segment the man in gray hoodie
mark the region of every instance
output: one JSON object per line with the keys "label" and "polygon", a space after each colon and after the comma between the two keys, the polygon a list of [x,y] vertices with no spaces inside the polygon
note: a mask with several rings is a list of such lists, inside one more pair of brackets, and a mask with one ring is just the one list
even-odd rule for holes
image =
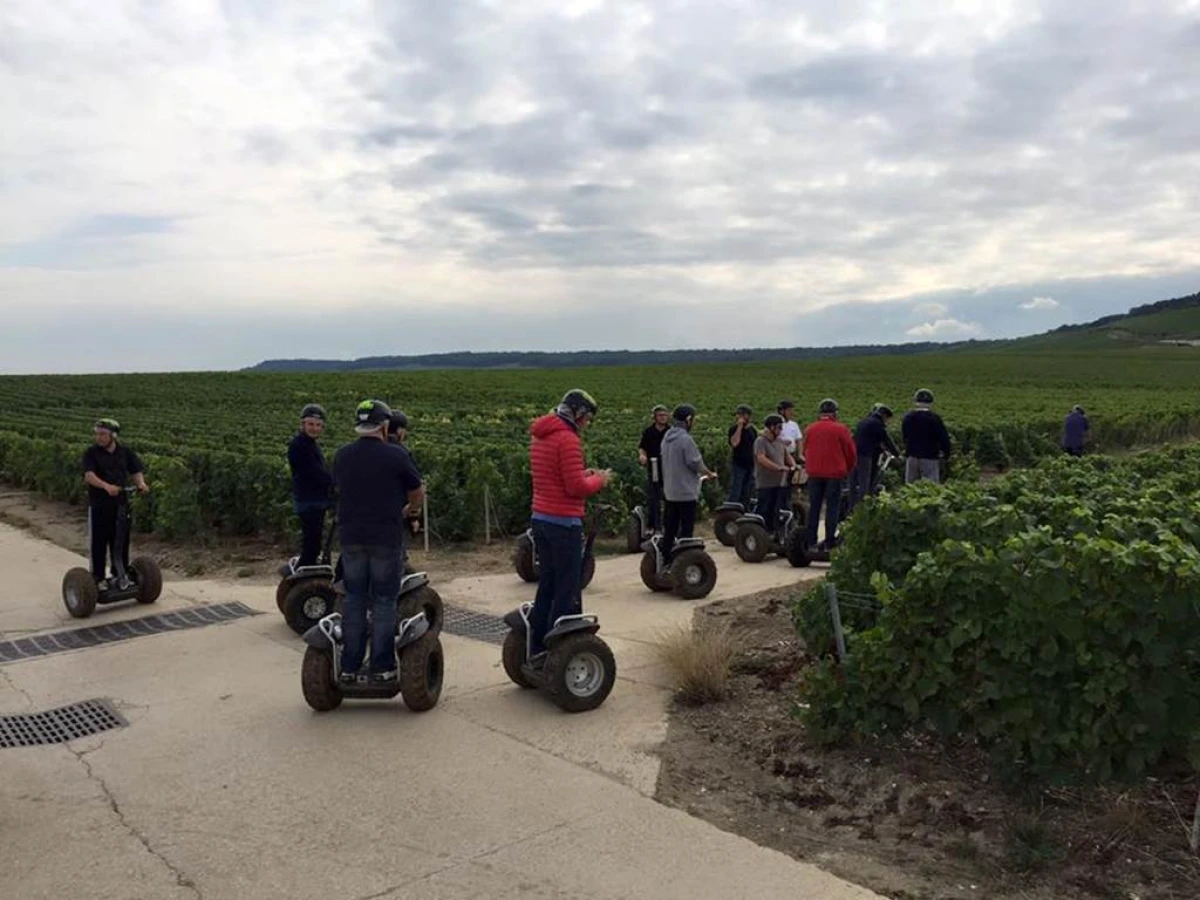
{"label": "man in gray hoodie", "polygon": [[716,473],[708,469],[696,444],[690,433],[693,425],[696,412],[692,406],[683,403],[672,412],[673,423],[663,438],[661,450],[665,504],[664,527],[661,548],[665,563],[670,563],[675,542],[679,538],[691,538],[693,534],[701,483],[704,478],[716,478]]}

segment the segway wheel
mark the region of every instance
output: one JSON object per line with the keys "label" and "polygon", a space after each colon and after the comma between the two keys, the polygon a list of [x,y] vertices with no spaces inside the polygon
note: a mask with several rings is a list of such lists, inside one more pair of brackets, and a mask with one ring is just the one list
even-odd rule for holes
{"label": "segway wheel", "polygon": [[714,517],[714,534],[719,543],[730,548],[735,545],[738,528],[737,518],[742,514],[735,510],[723,512],[717,512]]}
{"label": "segway wheel", "polygon": [[674,587],[670,577],[659,573],[656,554],[651,550],[644,552],[640,567],[641,578],[646,587],[655,592],[669,591]]}
{"label": "segway wheel", "polygon": [[538,567],[535,563],[533,542],[527,534],[522,534],[517,540],[513,556],[513,565],[518,575],[526,582],[538,582],[540,575]]}
{"label": "segway wheel", "polygon": [[502,649],[502,662],[505,672],[513,683],[522,688],[529,689],[537,686],[525,676],[522,668],[525,661],[526,645],[524,636],[515,631],[510,630],[506,636]]}
{"label": "segway wheel", "polygon": [[671,577],[678,595],[686,599],[700,599],[711,593],[717,582],[718,572],[715,560],[704,550],[689,550],[678,554],[672,562]]}
{"label": "segway wheel", "polygon": [[602,704],[614,687],[616,675],[616,664],[611,650],[605,642],[594,634],[580,633],[562,638],[549,649],[545,663],[545,688],[552,701],[564,711],[574,713],[594,710]]}
{"label": "segway wheel", "polygon": [[87,618],[94,612],[99,596],[98,587],[89,570],[78,567],[69,570],[64,576],[62,584],[62,597],[67,610],[73,618]]}
{"label": "segway wheel", "polygon": [[735,551],[741,560],[751,563],[759,563],[763,561],[769,552],[771,540],[764,528],[756,523],[750,522],[739,526],[736,534]]}
{"label": "segway wheel", "polygon": [[790,565],[794,567],[806,567],[810,566],[812,559],[806,546],[806,530],[801,527],[794,527],[789,535],[786,548],[786,556]]}
{"label": "segway wheel", "polygon": [[642,548],[642,531],[641,524],[638,518],[633,517],[628,524],[626,533],[627,541],[627,549],[629,553],[638,553]]}
{"label": "segway wheel", "polygon": [[596,560],[593,554],[589,553],[584,556],[582,561],[581,584],[581,590],[587,588],[593,579],[596,571]]}
{"label": "segway wheel", "polygon": [[319,578],[310,578],[293,584],[285,597],[284,608],[284,616],[289,628],[301,636],[318,623],[321,619],[335,611],[337,596],[330,582]]}
{"label": "segway wheel", "polygon": [[150,604],[155,602],[161,594],[163,584],[161,571],[156,561],[150,557],[142,556],[132,560],[130,567],[133,570],[138,588],[137,602],[141,604]]}
{"label": "segway wheel", "polygon": [[402,649],[400,654],[399,685],[403,701],[409,709],[418,712],[428,711],[437,705],[442,689],[444,677],[444,655],[438,634],[427,631],[420,639]]}
{"label": "segway wheel", "polygon": [[302,662],[301,680],[302,690],[305,700],[311,708],[319,712],[326,712],[334,709],[342,703],[342,693],[334,681],[332,655],[330,650],[308,646]]}
{"label": "segway wheel", "polygon": [[276,602],[280,613],[283,614],[285,610],[285,603],[287,594],[293,583],[283,578],[277,586],[276,593]]}
{"label": "segway wheel", "polygon": [[399,616],[401,620],[415,616],[418,612],[423,610],[430,625],[429,633],[440,634],[444,624],[444,603],[439,594],[429,584],[423,586],[404,595],[401,599],[399,610]]}

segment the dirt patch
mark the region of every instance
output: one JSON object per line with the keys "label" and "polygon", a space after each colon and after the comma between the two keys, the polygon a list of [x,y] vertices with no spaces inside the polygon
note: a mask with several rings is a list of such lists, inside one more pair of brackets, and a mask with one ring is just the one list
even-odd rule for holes
{"label": "dirt patch", "polygon": [[[145,553],[156,558],[163,570],[178,577],[229,578],[245,579],[253,583],[275,581],[279,565],[298,552],[299,534],[294,545],[256,535],[224,536],[207,533],[187,543],[165,541],[153,535],[134,533],[133,553]],[[48,499],[34,493],[10,488],[0,488],[0,520],[81,555],[87,555],[86,508]],[[432,544],[427,554],[419,543],[409,551],[413,562],[420,568],[454,577],[500,574],[512,570],[513,540],[504,538],[487,545],[482,543],[439,547]],[[595,549],[598,556],[620,551],[624,544],[617,539],[598,540]]]}
{"label": "dirt patch", "polygon": [[1153,779],[1123,791],[1091,788],[1016,792],[999,784],[979,750],[908,739],[900,745],[823,748],[810,744],[794,714],[798,687],[809,662],[791,625],[786,603],[794,591],[783,590],[717,603],[697,610],[697,617],[714,617],[732,627],[737,649],[727,699],[695,708],[676,703],[671,712],[657,792],[658,799],[722,828],[816,865],[895,900],[1019,900],[1193,900],[1200,895],[1200,859],[1188,852],[1186,833],[1200,783],[1185,773]]}

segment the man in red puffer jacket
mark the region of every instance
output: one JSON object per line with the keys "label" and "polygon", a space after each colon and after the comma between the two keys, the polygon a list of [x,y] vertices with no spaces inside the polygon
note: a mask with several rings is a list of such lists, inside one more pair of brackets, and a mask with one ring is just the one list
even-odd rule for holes
{"label": "man in red puffer jacket", "polygon": [[535,602],[530,617],[531,639],[531,659],[544,652],[544,636],[560,616],[582,612],[581,591],[583,540],[583,517],[586,499],[606,486],[611,476],[610,470],[597,471],[585,468],[580,432],[588,426],[597,412],[597,404],[587,392],[577,389],[568,392],[554,412],[536,419],[530,426],[532,438],[530,457],[533,490],[532,509],[532,528],[540,571]]}
{"label": "man in red puffer jacket", "polygon": [[805,455],[810,503],[808,514],[806,541],[808,548],[816,547],[822,503],[826,510],[824,549],[831,550],[835,545],[842,489],[847,476],[857,465],[857,453],[854,439],[848,427],[837,421],[838,405],[834,399],[824,399],[819,406],[819,419],[808,427],[805,433]]}

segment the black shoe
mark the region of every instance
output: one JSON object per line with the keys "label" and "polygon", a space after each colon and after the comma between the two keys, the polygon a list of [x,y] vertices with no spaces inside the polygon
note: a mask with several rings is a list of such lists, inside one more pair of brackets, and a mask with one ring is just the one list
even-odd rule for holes
{"label": "black shoe", "polygon": [[396,670],[390,670],[384,672],[372,673],[370,677],[370,681],[372,685],[377,685],[384,686],[396,683],[398,678],[398,674]]}

